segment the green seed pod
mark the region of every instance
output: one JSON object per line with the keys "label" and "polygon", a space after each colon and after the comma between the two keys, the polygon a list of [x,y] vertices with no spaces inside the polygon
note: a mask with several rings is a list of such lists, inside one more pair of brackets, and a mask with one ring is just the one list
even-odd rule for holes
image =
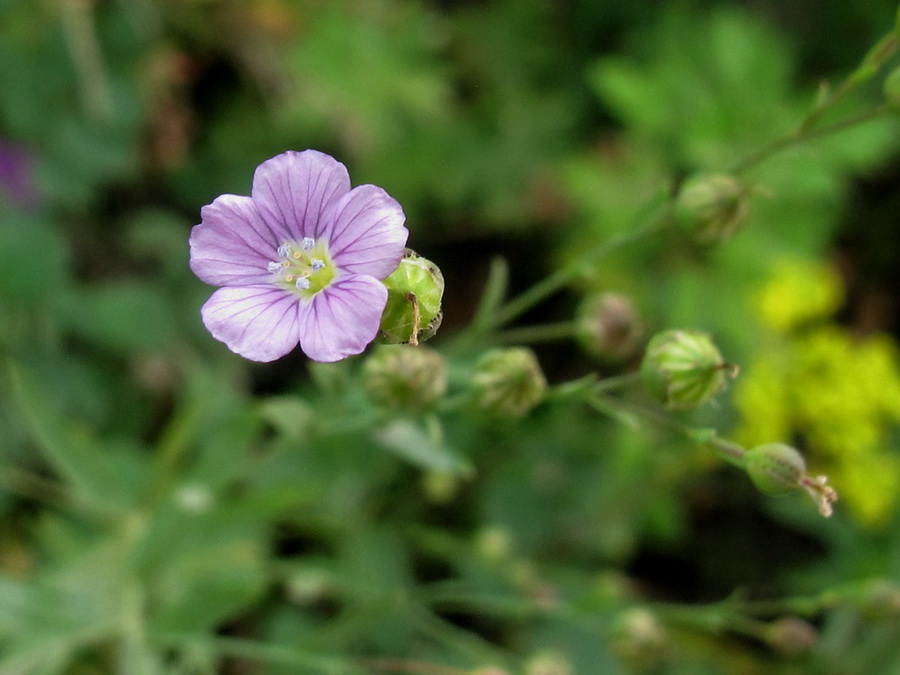
{"label": "green seed pod", "polygon": [[744,468],[755,486],[762,492],[773,495],[786,494],[801,489],[803,479],[806,475],[806,463],[803,457],[794,447],[781,443],[768,443],[749,449],[746,453],[744,459]]}
{"label": "green seed pod", "polygon": [[900,65],[891,71],[886,77],[883,84],[883,93],[887,106],[895,113],[900,112]]}
{"label": "green seed pod", "polygon": [[432,337],[439,327],[442,319],[441,303],[444,290],[444,279],[438,267],[432,262],[406,248],[406,253],[395,271],[383,281],[388,290],[388,300],[383,312],[380,326],[379,341],[389,344],[408,343],[415,345]]}
{"label": "green seed pod", "polygon": [[676,201],[676,218],[681,225],[687,229],[699,244],[708,245],[728,239],[741,229],[746,222],[748,213],[747,200],[748,191],[735,177],[725,174],[699,174],[688,179],[681,188]]}
{"label": "green seed pod", "polygon": [[689,409],[697,407],[711,399],[725,385],[725,373],[735,369],[725,364],[719,351],[708,334],[697,331],[679,330],[666,330],[654,336],[648,344],[640,370],[641,377],[647,391],[660,402],[672,409]]}
{"label": "green seed pod", "polygon": [[475,404],[481,410],[497,417],[523,417],[543,399],[547,386],[545,378],[533,352],[525,347],[510,348],[493,350],[483,355],[476,364],[476,369],[471,382]]}
{"label": "green seed pod", "polygon": [[408,345],[382,345],[373,351],[364,364],[362,371],[363,387],[372,401],[386,407],[419,410],[427,409],[443,396],[447,389],[446,365],[443,357],[436,351],[423,347],[415,347]]}
{"label": "green seed pod", "polygon": [[636,350],[643,331],[643,327],[633,304],[628,296],[617,293],[608,292],[586,297],[578,310],[576,322],[576,338],[586,351],[602,359],[613,361],[621,361],[631,356]]}

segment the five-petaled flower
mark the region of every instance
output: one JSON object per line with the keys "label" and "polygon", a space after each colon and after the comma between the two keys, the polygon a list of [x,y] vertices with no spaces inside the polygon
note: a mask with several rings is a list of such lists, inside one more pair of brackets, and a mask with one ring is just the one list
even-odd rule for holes
{"label": "five-petaled flower", "polygon": [[191,268],[201,280],[220,287],[201,308],[202,320],[211,334],[235,352],[251,360],[266,362],[282,357],[299,344],[304,353],[315,361],[331,362],[359,353],[375,338],[388,294],[382,282],[399,264],[408,236],[402,207],[381,188],[366,184],[351,189],[347,167],[328,155],[312,150],[284,153],[261,163],[254,173],[251,196],[222,195],[201,210],[201,223],[193,228],[190,236]]}

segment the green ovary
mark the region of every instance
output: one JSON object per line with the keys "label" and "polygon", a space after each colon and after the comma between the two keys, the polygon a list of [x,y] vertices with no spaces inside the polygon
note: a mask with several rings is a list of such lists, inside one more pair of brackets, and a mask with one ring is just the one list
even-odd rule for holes
{"label": "green ovary", "polygon": [[296,295],[301,299],[310,299],[333,282],[337,275],[337,271],[331,260],[328,250],[327,242],[321,240],[317,242],[311,238],[305,238],[300,242],[284,242],[277,249],[278,259],[269,263],[267,270],[273,274],[272,283]]}

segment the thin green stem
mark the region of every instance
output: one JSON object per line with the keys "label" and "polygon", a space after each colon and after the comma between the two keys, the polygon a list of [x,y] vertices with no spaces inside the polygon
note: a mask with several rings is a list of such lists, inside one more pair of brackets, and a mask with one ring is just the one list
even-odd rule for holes
{"label": "thin green stem", "polygon": [[607,377],[600,380],[594,388],[594,393],[603,393],[620,389],[634,385],[640,380],[640,373],[636,371],[615,376]]}
{"label": "thin green stem", "polygon": [[105,63],[91,12],[93,4],[77,0],[64,0],[59,3],[60,17],[79,85],[82,102],[88,114],[98,120],[105,121],[112,117],[113,109],[113,98],[109,86]]}
{"label": "thin green stem", "polygon": [[507,262],[502,257],[495,257],[491,262],[486,285],[479,304],[471,323],[471,331],[475,334],[481,334],[486,326],[490,324],[491,318],[501,305],[508,288],[509,270]]}
{"label": "thin green stem", "polygon": [[501,332],[495,335],[494,341],[506,344],[528,344],[552,342],[573,338],[576,331],[576,322],[568,321],[534,326],[518,326]]}
{"label": "thin green stem", "polygon": [[889,112],[888,108],[882,105],[832,124],[812,129],[802,127],[795,133],[777,139],[757,152],[740,161],[730,168],[730,172],[734,174],[744,173],[770,157],[788,148],[859,125],[885,115]]}
{"label": "thin green stem", "polygon": [[485,329],[495,329],[513,320],[540,302],[557,292],[582,275],[588,272],[601,259],[616,250],[661,230],[668,222],[668,209],[664,209],[668,195],[659,193],[650,204],[638,214],[635,220],[638,224],[612,237],[580,258],[561,268],[508,302],[486,321]]}
{"label": "thin green stem", "polygon": [[632,420],[636,418],[647,420],[658,427],[672,432],[694,442],[712,447],[722,459],[736,466],[743,468],[743,462],[746,451],[742,446],[717,436],[715,430],[709,429],[700,429],[689,426],[661,411],[611,397],[597,392],[589,401],[594,408],[606,414],[612,414]]}

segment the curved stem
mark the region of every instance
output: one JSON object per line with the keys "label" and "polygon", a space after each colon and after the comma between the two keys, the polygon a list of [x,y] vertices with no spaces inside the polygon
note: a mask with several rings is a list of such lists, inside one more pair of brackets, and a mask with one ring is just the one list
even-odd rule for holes
{"label": "curved stem", "polygon": [[568,321],[556,323],[528,326],[515,327],[499,333],[494,337],[495,341],[507,344],[526,344],[544,342],[551,342],[568,339],[574,337],[576,327],[574,322]]}
{"label": "curved stem", "polygon": [[601,412],[607,413],[611,410],[628,416],[644,419],[663,429],[673,432],[693,442],[712,447],[723,460],[738,467],[743,468],[746,451],[743,447],[731,441],[719,437],[714,429],[701,429],[689,426],[661,411],[636,404],[619,400],[598,392],[589,402],[594,407]]}
{"label": "curved stem", "polygon": [[838,132],[878,118],[888,113],[890,109],[882,105],[859,114],[831,124],[813,129],[802,127],[796,132],[776,140],[760,150],[729,168],[731,173],[738,174],[745,172],[781,151],[793,146],[799,145],[808,141]]}
{"label": "curved stem", "polygon": [[495,329],[513,320],[538,303],[549,297],[586,272],[598,261],[610,253],[662,229],[668,223],[666,203],[669,195],[665,192],[661,192],[634,218],[637,225],[615,235],[592,250],[582,257],[561,268],[508,302],[485,321],[485,329]]}

